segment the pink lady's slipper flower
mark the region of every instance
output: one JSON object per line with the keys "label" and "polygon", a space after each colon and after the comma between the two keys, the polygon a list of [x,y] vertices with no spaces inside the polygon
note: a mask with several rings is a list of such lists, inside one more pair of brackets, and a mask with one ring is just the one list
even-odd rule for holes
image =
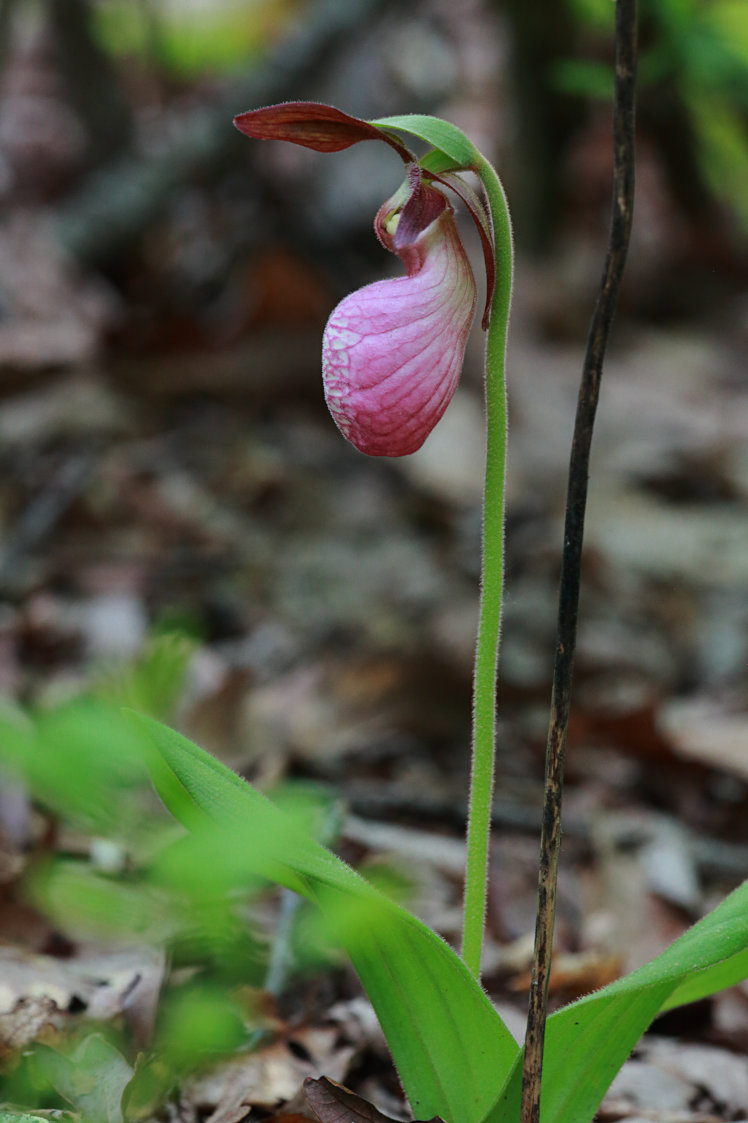
{"label": "pink lady's slipper flower", "polygon": [[440,419],[454,393],[462,367],[466,342],[476,308],[476,284],[447,199],[401,143],[386,131],[327,106],[310,103],[289,103],[243,114],[234,120],[240,130],[253,137],[289,140],[323,152],[338,151],[364,139],[383,139],[397,150],[407,165],[407,180],[400,190],[379,209],[374,229],[382,245],[401,259],[407,275],[374,283],[347,296],[333,311],[324,330],[322,365],[326,401],[339,430],[359,450],[370,455],[403,456],[417,450]]}
{"label": "pink lady's slipper flower", "polygon": [[417,450],[440,419],[454,393],[462,369],[465,347],[476,306],[476,284],[454,221],[453,212],[442,192],[424,182],[417,165],[410,165],[408,197],[400,209],[393,209],[394,199],[379,209],[374,228],[384,247],[401,257],[407,276],[375,282],[347,296],[330,315],[323,337],[323,378],[327,405],[342,434],[361,451],[371,455],[403,456]]}

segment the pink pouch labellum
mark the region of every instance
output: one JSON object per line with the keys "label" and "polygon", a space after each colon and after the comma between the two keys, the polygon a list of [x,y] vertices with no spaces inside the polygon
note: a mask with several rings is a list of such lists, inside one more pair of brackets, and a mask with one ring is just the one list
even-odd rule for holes
{"label": "pink pouch labellum", "polygon": [[416,165],[409,169],[410,193],[394,221],[391,214],[399,193],[379,210],[374,226],[381,242],[403,260],[408,276],[373,283],[347,296],[331,313],[323,338],[323,376],[327,405],[342,434],[361,451],[370,455],[403,456],[418,450],[441,417],[454,393],[462,367],[465,347],[476,306],[476,284],[445,195],[423,180]]}

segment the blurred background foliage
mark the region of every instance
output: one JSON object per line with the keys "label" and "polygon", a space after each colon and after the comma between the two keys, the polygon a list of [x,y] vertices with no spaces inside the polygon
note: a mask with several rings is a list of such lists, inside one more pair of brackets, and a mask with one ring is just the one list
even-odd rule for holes
{"label": "blurred background foliage", "polygon": [[[6,54],[12,27],[40,21],[48,26],[70,95],[88,131],[88,157],[98,163],[133,147],[133,91],[148,98],[146,75],[150,76],[150,98],[211,80],[229,88],[232,76],[246,80],[259,75],[274,51],[287,40],[301,41],[306,26],[318,33],[338,22],[354,57],[357,31],[373,21],[375,38],[399,34],[400,68],[411,71],[415,109],[435,108],[454,83],[454,63],[438,36],[450,34],[439,3],[414,6],[433,26],[429,38],[408,25],[387,1],[347,4],[333,0],[316,4],[306,0],[53,0],[1,0],[0,41]],[[742,0],[641,0],[640,126],[659,146],[676,199],[692,212],[718,201],[733,211],[744,232],[748,227],[746,171],[748,164],[748,14]],[[557,225],[561,206],[560,167],[593,102],[609,99],[612,87],[611,41],[614,6],[607,0],[539,0],[531,6],[519,0],[492,0],[493,9],[506,34],[516,116],[511,132],[511,176],[521,178],[519,235],[540,251]],[[324,66],[290,75],[287,97],[324,95]],[[370,116],[390,102],[386,89],[371,89]],[[504,110],[495,106],[499,128]]]}
{"label": "blurred background foliage", "polygon": [[[639,85],[640,112],[645,125],[653,129],[663,147],[673,181],[684,175],[687,159],[713,195],[734,208],[745,231],[748,226],[748,8],[738,0],[643,0],[640,6],[641,19]],[[611,98],[611,70],[588,57],[560,60],[551,74],[552,81],[562,91],[595,97]],[[604,0],[568,0],[568,8],[583,34],[610,40],[614,8]],[[671,136],[676,127],[679,137]],[[677,195],[686,196],[684,188]]]}
{"label": "blurred background foliage", "polygon": [[195,75],[227,71],[251,65],[286,33],[294,21],[303,20],[308,0],[163,0],[105,0],[95,6],[92,13],[93,32],[108,52],[119,58],[130,57],[177,77],[188,78]]}
{"label": "blurred background foliage", "polygon": [[[714,199],[731,208],[744,233],[748,230],[748,8],[738,0],[644,0],[639,4],[640,46],[638,117],[641,131],[656,141],[674,196],[691,214],[703,213]],[[611,102],[613,83],[611,48],[615,8],[608,0],[567,0],[563,3],[522,4],[520,0],[497,0],[496,7],[510,18],[514,45],[514,71],[522,124],[517,140],[525,150],[527,176],[541,183],[530,219],[533,245],[540,250],[553,226],[559,191],[559,167],[570,140],[593,101]]]}
{"label": "blurred background foliage", "polygon": [[[120,1028],[101,1026],[47,1038],[4,1067],[0,1081],[3,1101],[56,1110],[73,1103],[85,1122],[110,1118],[139,1118],[156,1110],[186,1077],[193,1077],[219,1058],[251,1049],[272,1035],[267,996],[280,997],[298,977],[340,963],[335,920],[324,926],[312,909],[284,890],[280,911],[276,910],[277,889],[264,879],[248,877],[240,854],[257,839],[249,823],[246,839],[233,838],[217,825],[190,836],[169,818],[154,797],[147,772],[149,744],[118,702],[130,702],[142,713],[169,714],[184,679],[184,645],[167,636],[155,641],[140,661],[118,675],[123,691],[110,703],[112,679],[108,677],[102,690],[33,713],[17,710],[0,717],[3,785],[20,784],[47,817],[53,835],[34,848],[23,883],[23,901],[39,910],[71,948],[81,941],[95,947],[160,949],[168,958],[171,981],[162,991],[148,1049],[135,1067],[125,1059],[130,1047]],[[340,804],[325,790],[297,784],[279,785],[271,795],[292,823],[327,843],[335,844],[342,822]],[[388,880],[385,866],[378,883],[403,890],[404,880]],[[272,851],[275,842],[265,833],[261,843]]]}

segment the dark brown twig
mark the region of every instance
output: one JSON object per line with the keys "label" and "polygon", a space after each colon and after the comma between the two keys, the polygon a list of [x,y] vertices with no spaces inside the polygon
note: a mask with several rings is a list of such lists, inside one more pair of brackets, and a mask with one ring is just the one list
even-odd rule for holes
{"label": "dark brown twig", "polygon": [[612,215],[607,253],[600,289],[590,325],[578,401],[570,460],[560,584],[557,635],[546,759],[545,792],[541,836],[537,918],[524,1059],[521,1123],[539,1123],[547,999],[555,915],[556,887],[561,837],[561,809],[565,753],[576,640],[582,549],[590,451],[605,351],[625,265],[633,214],[634,184],[634,97],[637,53],[636,40],[636,0],[617,0],[614,120],[614,162]]}

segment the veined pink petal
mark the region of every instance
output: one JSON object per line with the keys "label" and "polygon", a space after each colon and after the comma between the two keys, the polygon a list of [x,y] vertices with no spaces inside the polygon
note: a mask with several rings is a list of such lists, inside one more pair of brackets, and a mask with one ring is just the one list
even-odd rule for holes
{"label": "veined pink petal", "polygon": [[379,212],[375,226],[382,242],[402,258],[408,276],[375,282],[347,296],[332,312],[325,330],[323,344],[323,376],[327,405],[342,434],[361,451],[370,455],[402,456],[417,451],[443,414],[456,388],[463,362],[465,346],[476,307],[476,284],[449,206],[441,192],[422,182],[416,169],[410,195],[393,230],[387,220],[387,203]]}

